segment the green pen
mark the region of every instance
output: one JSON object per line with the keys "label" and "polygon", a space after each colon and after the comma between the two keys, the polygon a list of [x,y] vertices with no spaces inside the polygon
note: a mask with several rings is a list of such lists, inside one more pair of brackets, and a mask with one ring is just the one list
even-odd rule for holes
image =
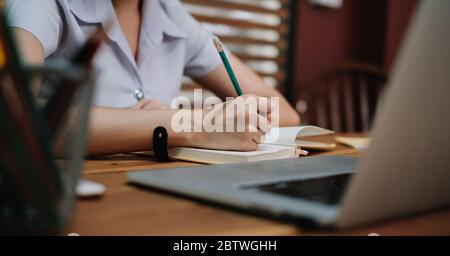
{"label": "green pen", "polygon": [[243,94],[237,79],[229,62],[227,57],[226,56],[223,46],[221,42],[218,38],[214,38],[213,41],[218,52],[220,56],[225,67],[229,77],[236,91],[238,96],[242,96]]}

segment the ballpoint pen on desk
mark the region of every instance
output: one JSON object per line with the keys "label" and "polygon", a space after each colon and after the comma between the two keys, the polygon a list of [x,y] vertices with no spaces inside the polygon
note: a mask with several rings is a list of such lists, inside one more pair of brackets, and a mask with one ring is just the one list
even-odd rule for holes
{"label": "ballpoint pen on desk", "polygon": [[222,44],[220,40],[217,37],[213,39],[213,41],[218,52],[220,56],[225,67],[229,77],[236,91],[238,96],[242,96],[243,94],[237,79],[229,62],[225,52]]}

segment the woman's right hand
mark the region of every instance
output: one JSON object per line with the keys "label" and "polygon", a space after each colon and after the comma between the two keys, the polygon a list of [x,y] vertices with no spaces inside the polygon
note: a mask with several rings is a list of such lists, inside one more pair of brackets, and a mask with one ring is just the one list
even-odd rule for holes
{"label": "woman's right hand", "polygon": [[[262,141],[263,135],[270,130],[271,126],[270,122],[266,117],[271,115],[272,107],[268,104],[269,100],[267,98],[263,98],[252,95],[244,95],[233,100],[217,104],[207,109],[198,110],[194,110],[193,126],[201,127],[202,132],[193,132],[188,142],[188,146],[202,148],[224,150],[247,151],[254,151]],[[196,115],[203,118],[196,118],[195,111],[201,111],[201,115]]]}

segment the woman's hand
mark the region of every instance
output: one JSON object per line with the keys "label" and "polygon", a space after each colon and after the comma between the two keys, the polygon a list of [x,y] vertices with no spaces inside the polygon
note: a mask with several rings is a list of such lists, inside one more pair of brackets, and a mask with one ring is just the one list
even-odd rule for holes
{"label": "woman's hand", "polygon": [[[217,104],[207,109],[193,111],[193,123],[192,127],[196,126],[201,128],[202,132],[194,132],[188,143],[190,147],[194,147],[224,150],[247,151],[254,151],[262,141],[263,135],[270,130],[271,126],[270,122],[266,117],[271,115],[271,107],[268,103],[268,99],[250,95],[246,95],[237,98],[232,101]],[[202,116],[202,118],[196,118],[195,111],[201,111],[201,113],[197,112],[197,116]]]}

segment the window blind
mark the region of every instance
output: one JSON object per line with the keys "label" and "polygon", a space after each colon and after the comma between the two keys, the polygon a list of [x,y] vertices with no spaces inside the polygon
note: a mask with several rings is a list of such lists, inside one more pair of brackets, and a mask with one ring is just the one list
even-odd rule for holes
{"label": "window blind", "polygon": [[242,60],[261,76],[270,85],[280,90],[286,79],[288,45],[290,10],[290,0],[181,0],[186,9],[210,31],[220,37],[220,38],[232,52]]}

